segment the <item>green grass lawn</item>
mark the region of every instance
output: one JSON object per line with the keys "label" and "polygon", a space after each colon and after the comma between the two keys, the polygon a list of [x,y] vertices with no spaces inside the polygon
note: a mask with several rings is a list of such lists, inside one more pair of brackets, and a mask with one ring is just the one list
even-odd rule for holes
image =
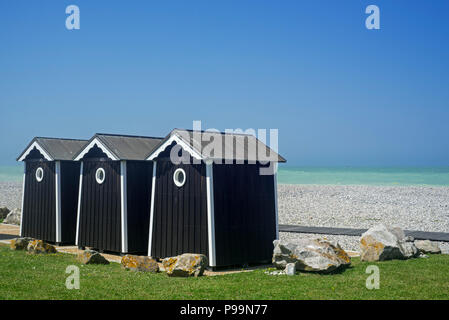
{"label": "green grass lawn", "polygon": [[[242,273],[219,276],[194,278],[169,278],[164,273],[148,274],[122,270],[117,262],[109,265],[80,265],[73,255],[59,253],[50,255],[30,255],[23,251],[12,251],[5,245],[0,245],[0,299],[449,299],[449,255],[433,255],[426,259],[415,259],[404,261],[392,261],[375,263],[380,269],[380,290],[368,290],[365,286],[366,279],[369,275],[365,273],[366,267],[374,263],[360,262],[358,258],[352,260],[352,266],[341,273],[330,275],[308,274],[302,273],[295,276],[271,276],[264,274],[265,269]],[[68,265],[76,265],[80,267],[80,290],[68,290],[65,286],[66,276],[65,270]]]}

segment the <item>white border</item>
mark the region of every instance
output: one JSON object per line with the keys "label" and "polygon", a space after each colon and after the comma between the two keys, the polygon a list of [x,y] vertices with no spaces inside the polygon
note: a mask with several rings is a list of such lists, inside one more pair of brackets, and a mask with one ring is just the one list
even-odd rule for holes
{"label": "white border", "polygon": [[213,181],[213,163],[206,163],[206,176],[207,198],[207,204],[208,226],[208,233],[209,255],[209,266],[216,266],[216,257],[215,238],[215,234],[214,211],[214,204]]}
{"label": "white border", "polygon": [[[97,183],[101,185],[102,184],[103,184],[106,178],[106,174],[104,169],[102,168],[98,168],[95,173],[95,178]],[[103,172],[103,178],[101,181],[98,177],[98,174],[99,172]]]}
{"label": "white border", "polygon": [[127,214],[127,170],[126,161],[120,161],[120,172],[121,194],[121,245],[122,253],[128,253],[128,237]]}
{"label": "white border", "polygon": [[152,189],[151,194],[150,215],[149,233],[148,250],[148,256],[152,257],[151,256],[152,252],[151,253],[152,247],[152,238],[153,230],[154,204],[155,198],[156,178],[157,163],[155,160],[153,163]]}
{"label": "white border", "polygon": [[31,144],[31,145],[23,154],[18,160],[19,161],[24,161],[24,160],[35,147],[42,155],[43,155],[45,159],[49,161],[53,161],[54,159],[39,145],[37,141],[36,141]]}
{"label": "white border", "polygon": [[274,167],[275,173],[273,174],[274,186],[274,194],[275,206],[276,232],[276,239],[279,240],[279,233],[278,214],[278,201],[277,182],[277,177],[278,163],[274,163],[275,167],[275,169]]}
{"label": "white border", "polygon": [[[44,177],[44,171],[42,167],[38,167],[35,172],[35,178],[38,183],[42,182],[42,181]],[[42,174],[41,178],[38,177],[38,172],[42,172]]]}
{"label": "white border", "polygon": [[[173,180],[176,186],[178,187],[182,187],[185,183],[187,179],[186,176],[185,170],[181,168],[177,168],[179,169],[176,169],[173,175]],[[184,178],[182,182],[178,181],[178,179],[177,178],[179,173],[183,173]]]}
{"label": "white border", "polygon": [[83,158],[85,154],[87,154],[90,150],[92,148],[96,145],[111,159],[114,160],[120,160],[97,138],[94,138],[83,150],[74,160],[74,161],[78,161],[82,159]]}
{"label": "white border", "polygon": [[169,139],[158,148],[154,151],[152,153],[146,160],[153,160],[162,152],[175,141],[178,144],[193,157],[197,159],[202,160],[203,156],[196,151],[189,145],[180,138],[175,134],[173,134]]}
{"label": "white border", "polygon": [[81,205],[82,191],[83,173],[83,162],[81,162],[80,169],[79,189],[78,202],[77,217],[76,234],[76,238],[75,243],[78,247],[79,234],[79,230]]}
{"label": "white border", "polygon": [[22,237],[23,223],[24,209],[25,191],[26,172],[26,163],[24,163],[24,172],[23,177],[22,194],[22,205],[21,210],[20,233],[20,237]]}
{"label": "white border", "polygon": [[56,208],[56,243],[61,242],[61,165],[60,161],[56,161],[55,164],[55,178]]}

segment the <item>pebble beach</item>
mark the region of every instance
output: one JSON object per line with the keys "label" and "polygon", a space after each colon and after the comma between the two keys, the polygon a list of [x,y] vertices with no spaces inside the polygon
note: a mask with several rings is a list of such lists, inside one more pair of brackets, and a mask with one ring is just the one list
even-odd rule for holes
{"label": "pebble beach", "polygon": [[[400,227],[404,229],[439,232],[449,232],[449,187],[431,186],[381,186],[359,185],[344,186],[338,185],[300,185],[278,184],[278,194],[279,224],[286,224],[310,226],[359,228],[368,228],[380,223]],[[0,207],[21,208],[21,182],[0,182]],[[359,237],[343,236],[285,233],[280,233],[280,238],[284,240],[293,240],[297,238],[325,238],[338,241],[345,250],[359,251]],[[449,243],[438,243],[443,251],[449,253]]]}
{"label": "pebble beach", "polygon": [[[369,228],[380,223],[391,226],[396,226],[409,230],[441,232],[449,232],[449,187],[431,186],[381,186],[359,185],[342,186],[338,185],[298,185],[278,184],[279,224],[287,224],[309,226],[359,228]],[[280,233],[280,238],[284,240],[293,240],[297,238],[320,238],[325,237],[330,240],[338,241],[345,250],[359,251],[359,237],[349,236],[284,233]],[[449,253],[449,243],[441,242],[439,244],[443,252]]]}

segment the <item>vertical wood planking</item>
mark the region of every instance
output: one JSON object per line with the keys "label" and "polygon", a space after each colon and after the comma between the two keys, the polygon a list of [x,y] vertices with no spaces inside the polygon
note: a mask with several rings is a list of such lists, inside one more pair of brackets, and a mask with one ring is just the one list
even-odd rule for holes
{"label": "vertical wood planking", "polygon": [[[115,252],[122,252],[121,229],[121,191],[120,162],[116,161],[99,161],[87,160],[83,162],[83,173],[81,191],[81,197],[79,221],[79,234],[78,245],[81,246],[93,247],[97,249]],[[105,181],[101,184],[97,183],[95,177],[96,170],[101,167],[105,170]],[[103,200],[107,198],[111,198],[107,206],[104,205]]]}
{"label": "vertical wood planking", "polygon": [[[26,161],[25,166],[25,192],[23,196],[22,221],[22,235],[26,237],[30,237],[52,242],[56,241],[56,224],[55,182],[55,167],[54,162],[44,161]],[[44,174],[42,181],[38,182],[35,176],[36,168],[42,167]]]}
{"label": "vertical wood planking", "polygon": [[[204,164],[186,165],[182,164],[178,165],[172,164],[170,160],[165,159],[163,160],[157,160],[157,167],[155,187],[152,236],[151,247],[151,256],[158,258],[162,258],[188,252],[194,252],[209,255],[207,241],[208,237],[207,232],[207,219],[206,186],[205,168]],[[173,177],[174,171],[178,168],[184,168],[186,175],[186,183],[181,187],[177,187],[173,181]],[[203,190],[204,195],[200,194]]]}

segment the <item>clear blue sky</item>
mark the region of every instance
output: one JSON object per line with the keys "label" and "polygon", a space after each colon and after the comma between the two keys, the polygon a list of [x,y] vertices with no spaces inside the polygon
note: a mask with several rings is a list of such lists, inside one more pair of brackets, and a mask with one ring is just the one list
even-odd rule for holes
{"label": "clear blue sky", "polygon": [[[240,0],[204,1],[15,1],[0,2],[0,165],[14,164],[16,156],[34,136],[89,138],[96,132],[163,136],[175,127],[191,128],[193,120],[201,120],[204,128],[279,128],[280,153],[288,159],[290,165],[422,166],[449,165],[449,1],[285,1]],[[65,7],[71,4],[79,5],[81,13],[81,29],[69,31],[65,27]],[[370,4],[378,5],[381,12],[381,30],[365,29],[365,7]]]}

